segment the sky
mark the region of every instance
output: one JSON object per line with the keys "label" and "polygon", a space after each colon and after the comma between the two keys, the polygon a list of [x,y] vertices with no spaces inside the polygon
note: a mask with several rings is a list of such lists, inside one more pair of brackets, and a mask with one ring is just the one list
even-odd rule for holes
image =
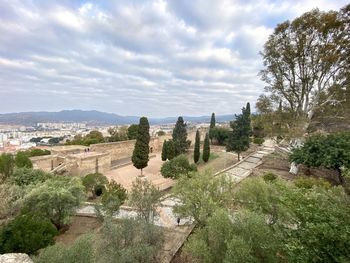
{"label": "sky", "polygon": [[191,116],[210,115],[212,111],[219,115],[238,113],[248,100],[253,107],[257,98],[263,91],[264,85],[257,74],[262,68],[262,59],[259,54],[264,44],[276,25],[289,19],[293,19],[310,10],[317,7],[322,10],[337,10],[346,5],[348,1],[338,0],[150,0],[114,0],[97,1],[37,0],[0,0],[0,113],[28,111],[57,111],[67,109],[98,110],[117,114],[156,117],[177,116],[182,115]]}

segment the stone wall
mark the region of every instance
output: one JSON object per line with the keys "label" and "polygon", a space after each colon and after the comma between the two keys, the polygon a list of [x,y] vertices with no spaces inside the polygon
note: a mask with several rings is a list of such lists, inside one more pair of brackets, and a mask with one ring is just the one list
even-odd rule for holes
{"label": "stone wall", "polygon": [[109,153],[88,152],[90,153],[73,154],[66,157],[66,165],[72,175],[84,176],[88,174],[97,172],[102,173],[111,170],[111,157]]}
{"label": "stone wall", "polygon": [[55,155],[48,155],[32,157],[30,159],[32,162],[34,170],[35,169],[41,169],[45,171],[50,171],[54,168],[61,164],[63,161],[64,163],[64,158],[60,157],[59,156],[54,154]]}

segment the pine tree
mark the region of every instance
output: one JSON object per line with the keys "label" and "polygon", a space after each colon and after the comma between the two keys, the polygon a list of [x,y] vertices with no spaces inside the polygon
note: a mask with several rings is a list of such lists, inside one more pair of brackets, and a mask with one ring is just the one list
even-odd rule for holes
{"label": "pine tree", "polygon": [[185,153],[189,147],[189,143],[187,140],[187,134],[186,125],[184,122],[183,118],[180,116],[177,121],[174,129],[173,132],[172,136],[175,148],[175,154],[176,156],[180,154]]}
{"label": "pine tree", "polygon": [[200,137],[199,130],[197,130],[195,139],[194,152],[194,161],[196,164],[199,160],[200,156]]}
{"label": "pine tree", "polygon": [[142,175],[142,169],[146,167],[147,167],[149,159],[149,144],[150,140],[149,129],[150,128],[148,120],[146,117],[141,117],[140,119],[138,132],[132,158],[133,165],[138,169],[141,169],[141,177]]}
{"label": "pine tree", "polygon": [[207,132],[206,134],[203,147],[203,154],[202,158],[204,162],[208,162],[210,155],[210,151],[209,136]]}
{"label": "pine tree", "polygon": [[167,142],[165,139],[163,143],[161,157],[162,161],[166,161],[167,159]]}
{"label": "pine tree", "polygon": [[236,115],[236,120],[232,122],[231,123],[231,127],[233,131],[232,131],[230,135],[226,146],[226,150],[231,152],[232,151],[236,152],[238,156],[238,160],[240,160],[240,153],[247,150],[249,147],[249,130],[247,127],[246,110],[244,107],[242,110],[242,114],[238,115]]}

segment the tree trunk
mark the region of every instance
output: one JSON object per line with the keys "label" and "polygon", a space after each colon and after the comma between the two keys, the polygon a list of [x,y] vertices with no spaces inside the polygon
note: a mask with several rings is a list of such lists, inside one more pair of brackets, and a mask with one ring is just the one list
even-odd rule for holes
{"label": "tree trunk", "polygon": [[141,178],[143,175],[143,168],[141,168]]}
{"label": "tree trunk", "polygon": [[237,153],[238,157],[238,161],[240,161],[240,153]]}

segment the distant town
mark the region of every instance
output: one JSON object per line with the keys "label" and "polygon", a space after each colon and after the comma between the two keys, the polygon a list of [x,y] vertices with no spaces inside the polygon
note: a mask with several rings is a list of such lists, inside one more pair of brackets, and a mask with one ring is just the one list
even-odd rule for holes
{"label": "distant town", "polygon": [[[118,128],[128,126],[130,125],[120,125],[114,126],[100,125],[102,126],[89,125],[83,122],[40,122],[33,126],[1,125],[0,128],[0,153],[14,153],[18,151],[27,149],[38,146],[46,146],[61,145],[74,138],[74,136],[79,135],[85,136],[90,132],[94,130],[101,132],[105,136],[109,135],[108,129],[116,127]],[[170,133],[174,127],[175,123],[168,123],[170,124],[154,125],[150,126],[150,136],[157,136],[158,131],[163,131],[166,133]],[[210,123],[188,123],[188,129],[194,129],[200,127],[208,127]]]}

